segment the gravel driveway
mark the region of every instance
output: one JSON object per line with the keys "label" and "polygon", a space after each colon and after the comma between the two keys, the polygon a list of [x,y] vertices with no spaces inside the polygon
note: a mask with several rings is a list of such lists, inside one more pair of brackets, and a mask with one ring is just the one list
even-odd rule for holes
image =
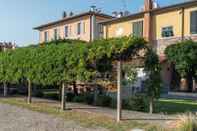
{"label": "gravel driveway", "polygon": [[9,105],[5,104],[0,104],[0,131],[108,131],[102,128],[90,129],[84,128],[72,121],[64,121],[64,120],[60,118],[56,118],[53,116],[41,113],[31,111],[14,106]]}

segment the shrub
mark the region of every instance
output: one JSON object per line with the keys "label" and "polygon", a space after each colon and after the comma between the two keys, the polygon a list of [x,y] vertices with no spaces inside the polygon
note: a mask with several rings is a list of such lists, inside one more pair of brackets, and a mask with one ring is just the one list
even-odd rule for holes
{"label": "shrub", "polygon": [[66,101],[71,102],[72,102],[75,96],[75,94],[74,93],[70,93],[70,92],[66,94],[67,99],[66,100]]}
{"label": "shrub", "polygon": [[124,109],[139,111],[146,111],[147,109],[147,100],[146,100],[144,95],[140,94],[136,94],[136,95],[130,97],[130,98],[123,100],[122,105]]}
{"label": "shrub", "polygon": [[179,129],[177,130],[182,131],[197,131],[197,116],[191,113],[187,114],[189,115],[184,115],[180,116],[180,121],[178,123],[178,127]]}
{"label": "shrub", "polygon": [[95,104],[98,106],[110,107],[112,100],[112,98],[106,95],[98,95],[97,100],[96,98]]}
{"label": "shrub", "polygon": [[44,98],[55,100],[60,100],[59,93],[57,92],[45,92],[44,94]]}
{"label": "shrub", "polygon": [[85,103],[90,104],[90,105],[94,103],[94,94],[90,93],[85,93],[84,95]]}
{"label": "shrub", "polygon": [[85,103],[85,99],[84,95],[78,95],[73,98],[73,102],[81,103]]}
{"label": "shrub", "polygon": [[94,95],[91,93],[83,93],[85,94],[81,94],[77,96],[74,96],[72,101],[75,102],[84,103],[89,104],[93,104],[94,102]]}
{"label": "shrub", "polygon": [[38,97],[43,97],[44,95],[44,93],[40,90],[36,90],[33,95],[33,96]]}

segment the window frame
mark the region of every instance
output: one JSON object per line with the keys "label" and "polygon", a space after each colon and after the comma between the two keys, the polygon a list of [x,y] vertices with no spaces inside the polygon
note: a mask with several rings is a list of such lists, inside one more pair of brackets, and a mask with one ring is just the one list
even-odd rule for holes
{"label": "window frame", "polygon": [[161,28],[161,37],[163,38],[167,38],[174,37],[174,28],[171,24],[170,26],[166,26]]}
{"label": "window frame", "polygon": [[[138,20],[140,21],[136,21],[132,22],[132,32],[133,36],[139,37],[143,37],[144,29],[144,21],[142,20]],[[136,28],[137,30],[138,31],[135,30]],[[136,26],[136,27],[135,28],[135,26]],[[141,28],[141,29],[140,30],[140,28]]]}
{"label": "window frame", "polygon": [[81,31],[81,27],[82,23],[80,22],[78,23],[77,24],[77,35],[81,35],[82,29]]}
{"label": "window frame", "polygon": [[48,42],[48,31],[44,31],[44,41],[47,42]]}
{"label": "window frame", "polygon": [[[195,10],[190,12],[190,34],[194,35],[193,34],[197,34],[197,10]],[[194,22],[196,25],[193,25],[193,21],[192,21],[193,19],[192,19],[192,13],[195,13],[196,16],[195,16],[195,20],[194,20],[195,22]],[[194,29],[193,29],[194,26]],[[196,27],[196,28],[195,28]],[[194,31],[193,31],[194,30]]]}
{"label": "window frame", "polygon": [[66,25],[64,28],[64,34],[65,38],[68,38],[69,36],[69,26]]}
{"label": "window frame", "polygon": [[56,27],[54,30],[54,40],[58,40],[58,29]]}

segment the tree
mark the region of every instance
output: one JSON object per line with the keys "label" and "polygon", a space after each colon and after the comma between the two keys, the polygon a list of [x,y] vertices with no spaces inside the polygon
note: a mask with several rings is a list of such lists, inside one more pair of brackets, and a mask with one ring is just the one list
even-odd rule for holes
{"label": "tree", "polygon": [[161,85],[160,72],[160,68],[159,59],[157,55],[153,50],[149,49],[147,53],[146,52],[145,67],[144,69],[148,76],[148,78],[149,79],[145,80],[145,92],[147,97],[149,101],[149,111],[152,115],[153,111],[153,108],[154,100],[159,98],[160,96],[160,91],[162,86]]}
{"label": "tree", "polygon": [[181,89],[181,91],[188,91],[187,76],[189,75],[194,78],[196,79],[196,73],[195,73],[197,69],[196,70],[197,62],[197,43],[190,40],[185,40],[187,41],[180,42],[170,46],[166,48],[165,53],[169,62],[173,64],[175,67],[175,68],[182,78],[180,83]]}

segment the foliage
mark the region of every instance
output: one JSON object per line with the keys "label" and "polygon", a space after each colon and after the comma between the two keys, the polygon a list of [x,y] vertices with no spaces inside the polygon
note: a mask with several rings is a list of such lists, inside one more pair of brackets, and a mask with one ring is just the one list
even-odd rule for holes
{"label": "foliage", "polygon": [[182,77],[186,77],[189,72],[192,76],[196,77],[197,68],[196,70],[197,62],[197,42],[195,42],[191,40],[185,40],[187,41],[180,42],[176,44],[170,46],[166,48],[165,53],[169,62],[175,65],[175,68]]}
{"label": "foliage", "polygon": [[150,50],[151,51],[148,51],[145,62],[145,67],[144,69],[148,76],[149,76],[147,80],[145,80],[145,92],[147,96],[147,97],[152,98],[158,98],[160,97],[161,87],[162,87],[161,84],[160,72],[161,68],[159,63],[159,59],[157,55],[154,51]]}
{"label": "foliage", "polygon": [[130,84],[128,85],[134,84],[137,79],[137,72],[136,68],[131,65],[125,64],[123,66],[123,71],[125,75],[125,77],[123,81],[123,85],[127,85]]}
{"label": "foliage", "polygon": [[137,94],[135,95],[123,100],[123,108],[125,109],[137,111],[144,111],[142,112],[147,111],[147,101],[145,95],[141,94]]}
{"label": "foliage", "polygon": [[111,105],[112,98],[109,96],[102,94],[103,95],[98,95],[96,100],[95,103],[97,106],[101,106],[108,107]]}

